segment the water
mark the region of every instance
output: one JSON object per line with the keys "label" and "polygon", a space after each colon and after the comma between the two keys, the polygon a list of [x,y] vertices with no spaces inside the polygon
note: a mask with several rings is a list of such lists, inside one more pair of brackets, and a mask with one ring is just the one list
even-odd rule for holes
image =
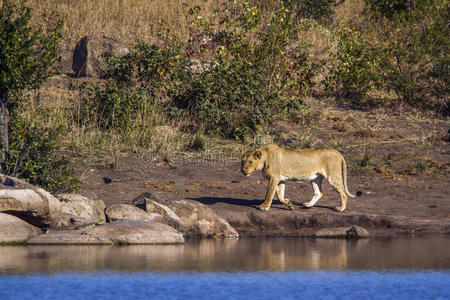
{"label": "water", "polygon": [[313,297],[324,299],[450,299],[450,237],[434,236],[422,238],[369,239],[356,241],[299,239],[287,238],[189,241],[184,245],[106,246],[0,246],[0,299],[96,299],[107,297],[123,299],[307,299]]}

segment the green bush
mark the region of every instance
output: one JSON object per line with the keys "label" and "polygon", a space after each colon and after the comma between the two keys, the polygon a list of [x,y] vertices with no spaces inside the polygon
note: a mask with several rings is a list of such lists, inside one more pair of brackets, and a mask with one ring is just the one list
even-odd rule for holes
{"label": "green bush", "polygon": [[241,138],[256,134],[277,115],[297,117],[301,114],[302,104],[301,98],[313,84],[312,79],[319,69],[319,63],[309,56],[307,46],[295,42],[297,28],[293,15],[293,4],[283,4],[272,15],[264,16],[261,11],[245,2],[238,1],[228,9],[224,9],[218,22],[228,29],[219,32],[211,29],[218,27],[207,22],[199,14],[203,11],[199,7],[189,10],[195,21],[192,31],[205,36],[222,36],[222,45],[206,50],[198,60],[191,59],[183,49],[184,45],[175,37],[167,35],[165,47],[150,46],[140,40],[127,55],[119,58],[107,53],[111,79],[105,87],[98,87],[91,98],[86,100],[85,110],[97,123],[101,128],[128,128],[130,124],[144,114],[146,109],[144,103],[150,103],[165,112],[167,118],[176,118],[201,129],[207,134],[233,138]]}
{"label": "green bush", "polygon": [[416,108],[429,109],[448,115],[450,109],[448,101],[449,87],[449,40],[450,30],[448,24],[450,8],[449,1],[425,0],[410,1],[404,0],[390,1],[366,0],[362,17],[351,24],[351,28],[336,29],[337,49],[331,56],[333,64],[330,73],[324,81],[327,91],[340,98],[349,98],[358,94],[357,99],[361,99],[374,89],[381,91],[388,97],[393,94],[397,96],[396,100]]}
{"label": "green bush", "polygon": [[19,177],[25,180],[53,191],[70,191],[77,188],[78,179],[72,176],[72,171],[68,159],[57,155],[58,129],[44,129],[33,121],[26,121],[21,118],[21,110],[27,106],[28,99],[24,96],[24,92],[39,88],[52,74],[51,67],[60,60],[59,50],[59,43],[62,37],[62,23],[59,18],[48,18],[48,29],[45,33],[39,28],[30,26],[32,11],[25,0],[15,1],[4,0],[0,2],[0,135],[1,151],[0,160],[2,173]]}
{"label": "green bush", "polygon": [[328,75],[323,82],[328,93],[335,95],[338,99],[345,100],[349,99],[358,101],[363,97],[371,90],[380,86],[381,82],[380,74],[378,74],[379,59],[376,48],[366,42],[357,31],[345,27],[337,31],[337,50],[331,57],[333,65]]}
{"label": "green bush", "polygon": [[4,165],[4,173],[10,175],[24,179],[30,183],[37,185],[52,192],[70,192],[78,190],[79,178],[74,175],[68,158],[64,156],[55,155],[58,149],[57,141],[60,134],[60,130],[54,128],[50,129],[43,128],[39,125],[31,121],[24,120],[15,115],[10,124],[10,141],[9,150]]}
{"label": "green bush", "polygon": [[450,8],[449,1],[426,0],[410,1],[383,1],[367,0],[364,13],[369,30],[364,34],[372,36],[380,50],[379,54],[380,68],[379,76],[383,79],[384,88],[389,91],[394,91],[401,101],[415,107],[426,109],[433,109],[445,114],[448,109],[448,103],[444,100],[448,97],[449,65],[449,39],[450,31],[448,23]]}

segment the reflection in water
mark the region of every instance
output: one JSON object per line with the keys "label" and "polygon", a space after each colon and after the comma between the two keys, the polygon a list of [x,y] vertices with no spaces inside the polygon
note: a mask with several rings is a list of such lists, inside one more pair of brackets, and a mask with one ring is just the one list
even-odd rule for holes
{"label": "reflection in water", "polygon": [[189,241],[183,245],[98,246],[0,246],[0,274],[39,272],[49,273],[71,271],[99,271],[104,270],[127,271],[225,271],[273,271],[355,269],[365,270],[380,269],[450,269],[450,237],[434,236],[433,237],[417,238],[374,239],[353,241],[326,239],[303,239],[285,238]]}

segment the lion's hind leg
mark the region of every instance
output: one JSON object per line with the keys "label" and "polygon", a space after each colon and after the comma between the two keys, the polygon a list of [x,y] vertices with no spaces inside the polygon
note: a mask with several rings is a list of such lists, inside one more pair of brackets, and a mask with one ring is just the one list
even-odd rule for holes
{"label": "lion's hind leg", "polygon": [[277,191],[277,197],[279,201],[286,205],[292,210],[294,210],[294,207],[290,200],[284,197],[285,187],[285,183],[286,182],[282,181],[278,184]]}
{"label": "lion's hind leg", "polygon": [[342,178],[329,178],[329,182],[336,190],[339,194],[341,199],[341,206],[336,207],[336,210],[340,212],[344,211],[346,208],[346,207],[348,200],[348,195],[344,188]]}
{"label": "lion's hind leg", "polygon": [[320,175],[310,181],[312,185],[314,191],[314,195],[311,201],[303,203],[303,206],[310,208],[311,207],[323,196],[322,187],[322,183],[323,177],[324,176]]}

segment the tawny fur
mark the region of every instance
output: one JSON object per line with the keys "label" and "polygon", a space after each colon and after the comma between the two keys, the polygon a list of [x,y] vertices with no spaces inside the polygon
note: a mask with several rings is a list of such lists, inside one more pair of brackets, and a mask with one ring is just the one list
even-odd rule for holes
{"label": "tawny fur", "polygon": [[[326,178],[339,194],[341,198],[341,205],[335,209],[338,211],[344,211],[347,205],[348,197],[356,198],[348,191],[347,184],[347,176],[346,163],[343,156],[337,151],[329,148],[325,149],[309,149],[291,150],[282,148],[274,144],[270,144],[243,154],[241,172],[248,177],[253,171],[262,171],[269,180],[268,188],[264,203],[258,207],[265,212],[269,209],[273,198],[276,192],[279,201],[287,205],[290,209],[294,209],[293,205],[289,200],[284,197],[285,181],[290,180],[298,181],[303,180],[310,180],[314,191],[314,197],[308,202],[302,204],[306,207],[311,207],[321,198],[323,194],[321,185],[323,178]],[[356,193],[359,197],[360,192]]]}

